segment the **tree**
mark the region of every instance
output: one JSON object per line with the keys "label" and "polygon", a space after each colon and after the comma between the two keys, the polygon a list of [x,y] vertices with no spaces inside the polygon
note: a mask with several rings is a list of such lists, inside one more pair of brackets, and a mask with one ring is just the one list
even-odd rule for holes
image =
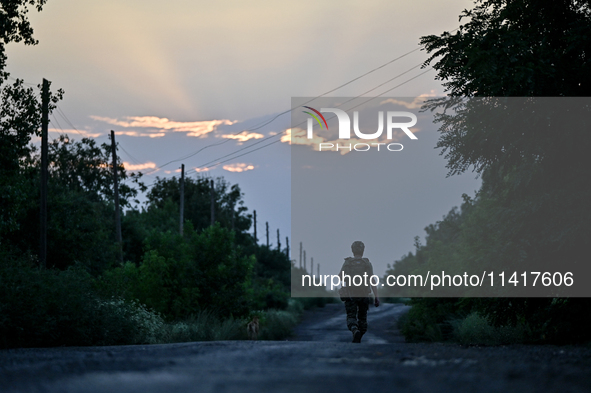
{"label": "tree", "polygon": [[[441,134],[437,146],[446,157],[450,175],[462,173],[472,168],[483,177],[483,184],[465,215],[463,207],[458,241],[451,242],[457,260],[467,265],[477,260],[479,268],[511,264],[527,271],[569,266],[588,265],[588,240],[591,236],[591,190],[587,180],[591,174],[591,159],[588,153],[591,143],[588,121],[591,106],[587,98],[554,100],[549,107],[543,97],[587,97],[591,95],[591,2],[584,0],[477,0],[473,9],[464,11],[459,19],[469,19],[455,32],[421,38],[421,43],[430,55],[424,66],[433,65],[449,96],[428,102],[425,109],[441,111],[436,115]],[[535,333],[555,340],[562,334],[562,340],[580,340],[587,336],[591,321],[574,324],[578,310],[589,304],[580,299],[555,300],[547,298],[521,299],[465,299],[456,304],[456,311],[461,307],[471,307],[485,314],[497,325],[527,321]],[[441,242],[430,242],[422,251],[428,257],[427,263],[436,264],[449,252]],[[561,329],[556,326],[557,315],[564,318]],[[432,237],[443,228],[439,227],[428,236]],[[528,97],[516,100],[505,97]]]}
{"label": "tree", "polygon": [[591,29],[589,29],[591,14],[590,1],[583,0],[476,0],[474,9],[464,10],[459,20],[470,19],[453,34],[446,32],[439,36],[434,35],[422,37],[420,41],[430,55],[425,63],[425,67],[437,60],[433,66],[437,71],[437,79],[442,80],[448,94],[453,97],[532,96],[589,96],[591,92],[591,81],[589,55],[591,51]]}
{"label": "tree", "polygon": [[[41,124],[41,102],[37,97],[33,88],[26,88],[21,80],[17,79],[12,85],[4,84],[9,75],[5,70],[7,57],[5,51],[5,45],[14,42],[23,42],[27,45],[34,45],[38,42],[33,37],[33,30],[27,17],[29,5],[36,7],[37,11],[41,11],[47,0],[0,0],[0,84],[1,88],[0,93],[2,100],[0,108],[0,190],[0,245],[7,246],[1,239],[19,228],[19,222],[23,217],[26,192],[24,169],[22,165],[23,161],[27,159],[31,151],[28,145],[33,135],[38,135]],[[50,96],[49,112],[53,110],[57,102],[62,99],[63,91],[59,90]]]}
{"label": "tree", "polygon": [[[505,232],[496,239],[510,243],[521,242],[519,249],[529,255],[526,259],[531,260],[540,257],[548,262],[566,253],[572,257],[584,250],[587,238],[591,231],[586,223],[591,217],[588,202],[591,192],[585,179],[591,175],[591,137],[587,131],[591,106],[586,99],[553,101],[548,102],[538,96],[591,96],[591,6],[589,1],[567,0],[478,0],[474,9],[464,11],[460,17],[469,19],[456,33],[422,37],[420,42],[431,55],[424,65],[432,64],[438,72],[437,78],[443,80],[449,97],[428,102],[427,109],[444,110],[435,117],[440,124],[441,136],[437,145],[448,160],[450,174],[461,173],[472,167],[484,177],[479,199],[485,200],[489,210],[495,209],[496,230]],[[531,97],[527,99],[514,100],[503,98],[509,96]]]}
{"label": "tree", "polygon": [[[29,144],[33,135],[40,136],[41,116],[41,104],[33,88],[25,88],[22,80],[16,80],[13,84],[4,86],[0,92],[2,99],[0,106],[0,185],[2,192],[0,198],[0,237],[18,229],[19,225],[19,220],[23,217],[26,192],[26,179],[31,173],[31,168],[27,168],[23,165],[30,157],[32,150]],[[49,109],[50,113],[55,108],[55,104],[63,97],[63,90],[59,90],[54,94],[50,94],[50,102]]]}
{"label": "tree", "polygon": [[[231,185],[222,178],[217,178],[214,187],[215,198],[214,203],[216,221],[224,228],[233,229],[237,232],[237,240],[241,245],[246,240],[243,233],[251,227],[251,216],[246,213],[247,209],[244,205],[243,196],[238,185]],[[190,221],[195,229],[199,231],[210,226],[211,222],[210,208],[211,204],[211,193],[210,178],[203,177],[185,178],[185,210],[184,214],[185,220]],[[147,209],[148,213],[155,209],[163,209],[169,200],[176,206],[176,225],[172,228],[165,228],[172,230],[178,229],[178,221],[180,205],[180,179],[174,177],[170,179],[157,178],[156,182],[147,194]]]}
{"label": "tree", "polygon": [[[114,264],[116,252],[113,216],[113,180],[110,165],[110,145],[105,144],[98,146],[94,140],[85,138],[80,141],[74,141],[65,134],[49,143],[48,216],[48,244],[50,252],[48,256],[48,266],[64,269],[78,262],[89,268],[95,275]],[[39,173],[40,159],[38,150],[29,146],[27,155],[21,161],[17,178],[21,185],[21,195],[23,200],[18,211],[19,215],[18,227],[9,233],[5,233],[5,239],[13,246],[25,253],[36,254],[38,247],[38,237],[28,235],[39,233]],[[120,163],[117,168],[121,180],[120,193],[122,206],[130,207],[138,192],[133,186],[143,187],[140,174],[128,173]],[[15,211],[14,206],[9,206],[10,211]]]}
{"label": "tree", "polygon": [[27,17],[28,7],[33,6],[40,12],[47,0],[0,0],[0,14],[1,18],[0,29],[0,79],[5,80],[9,74],[4,71],[6,64],[7,57],[5,53],[5,45],[11,42],[19,42],[23,41],[27,45],[34,45],[39,42],[33,38],[33,30]]}

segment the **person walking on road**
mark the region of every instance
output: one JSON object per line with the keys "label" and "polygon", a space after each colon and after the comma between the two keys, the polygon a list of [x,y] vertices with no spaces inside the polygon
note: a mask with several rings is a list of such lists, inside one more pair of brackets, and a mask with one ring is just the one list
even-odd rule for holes
{"label": "person walking on road", "polygon": [[[373,267],[368,258],[363,258],[364,251],[365,247],[363,242],[359,241],[355,241],[351,246],[353,257],[347,257],[338,275],[342,277],[343,286],[340,291],[341,300],[344,300],[347,317],[347,327],[352,332],[353,338],[352,343],[360,343],[362,337],[366,332],[368,327],[367,316],[369,305],[371,301],[370,295],[373,291],[374,303],[375,307],[378,307],[380,303],[376,285],[371,285],[371,276],[373,276]],[[362,280],[359,286],[359,276]]]}

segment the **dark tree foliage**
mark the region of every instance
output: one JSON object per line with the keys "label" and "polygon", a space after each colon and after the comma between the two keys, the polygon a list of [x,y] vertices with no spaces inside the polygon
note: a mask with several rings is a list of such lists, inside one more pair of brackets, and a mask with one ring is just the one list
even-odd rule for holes
{"label": "dark tree foliage", "polygon": [[[461,17],[469,19],[456,33],[422,37],[421,42],[431,55],[426,64],[433,63],[450,96],[427,104],[430,109],[445,108],[445,112],[437,117],[442,135],[437,145],[447,157],[450,174],[462,173],[471,167],[483,175],[483,185],[478,199],[488,200],[489,210],[497,212],[492,217],[493,229],[506,234],[498,237],[507,243],[515,243],[527,260],[551,261],[556,258],[582,258],[591,232],[588,224],[591,214],[588,202],[591,192],[587,180],[591,174],[591,136],[588,132],[589,104],[584,102],[563,100],[566,104],[562,109],[540,105],[541,99],[522,100],[518,107],[507,106],[506,96],[591,96],[591,9],[589,1],[565,0],[478,0],[474,9],[464,11]],[[488,98],[474,99],[475,95]]]}
{"label": "dark tree foliage", "polygon": [[591,3],[587,0],[477,0],[473,9],[463,11],[459,20],[468,19],[456,32],[422,37],[420,43],[430,55],[425,65],[433,64],[433,68],[437,70],[437,79],[442,80],[448,94],[453,97],[532,96],[589,96],[591,92],[590,56],[591,50]]}
{"label": "dark tree foliage", "polygon": [[[48,266],[63,269],[78,262],[88,267],[96,275],[114,263],[116,250],[115,243],[112,169],[109,162],[111,145],[104,144],[99,147],[94,140],[85,138],[78,142],[70,139],[66,134],[49,143],[48,217]],[[26,253],[37,254],[39,226],[39,151],[31,147],[28,156],[22,159],[19,179],[22,185],[23,202],[19,211],[20,219],[18,228],[4,235],[8,243]],[[130,181],[140,188],[143,186],[140,180],[141,175],[127,172],[120,163],[117,168],[121,180],[120,189],[120,205],[129,207],[137,193]],[[10,211],[15,212],[14,206],[10,206]]]}
{"label": "dark tree foliage", "polygon": [[33,38],[33,29],[30,24],[27,15],[29,6],[35,7],[37,11],[41,11],[43,6],[47,0],[0,0],[0,78],[5,79],[9,76],[4,70],[6,63],[7,57],[5,53],[5,45],[12,42],[19,42],[23,41],[26,45],[34,45],[39,42]]}
{"label": "dark tree foliage", "polygon": [[[251,226],[251,215],[246,213],[247,209],[244,205],[243,196],[238,185],[231,185],[222,178],[216,178],[214,184],[214,196],[215,219],[222,227],[235,230],[237,234],[237,241],[242,244],[245,239],[243,235]],[[185,181],[184,188],[185,195],[184,204],[184,218],[192,223],[197,232],[211,225],[211,193],[210,178],[202,177],[193,178],[187,177]],[[178,231],[178,219],[180,215],[180,179],[175,177],[169,179],[157,178],[156,182],[147,194],[147,211],[166,208],[167,203],[172,202],[176,208],[176,223],[173,227],[168,229]]]}
{"label": "dark tree foliage", "polygon": [[[472,168],[483,177],[483,185],[474,200],[466,199],[459,216],[451,213],[436,225],[427,228],[427,243],[395,264],[390,272],[412,271],[425,264],[431,268],[445,266],[489,268],[510,265],[525,270],[558,271],[562,261],[587,265],[591,233],[591,191],[588,180],[591,174],[591,136],[588,132],[589,104],[563,98],[564,108],[542,108],[539,97],[591,97],[591,2],[572,0],[476,0],[474,9],[463,11],[459,21],[467,21],[455,32],[421,38],[421,43],[430,55],[424,66],[433,65],[449,96],[428,102],[425,108],[436,111],[441,133],[438,146],[448,161],[449,175],[460,174]],[[478,310],[496,325],[524,323],[530,324],[535,340],[550,340],[560,342],[586,340],[591,319],[585,316],[579,324],[574,323],[586,301],[582,299],[485,299],[441,300],[442,312],[436,317],[427,315],[439,300],[416,301],[418,319],[445,322],[442,318]],[[511,106],[505,97],[526,97],[519,106]]]}

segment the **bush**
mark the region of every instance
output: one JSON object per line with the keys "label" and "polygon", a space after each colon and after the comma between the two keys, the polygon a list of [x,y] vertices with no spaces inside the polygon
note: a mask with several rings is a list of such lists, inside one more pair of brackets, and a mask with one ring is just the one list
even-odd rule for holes
{"label": "bush", "polygon": [[454,339],[461,344],[466,345],[498,345],[520,343],[525,342],[530,334],[528,327],[523,325],[509,326],[504,326],[496,327],[490,324],[486,317],[484,317],[477,313],[473,312],[463,319],[456,320],[451,323],[454,329]]}
{"label": "bush", "polygon": [[283,310],[268,310],[263,315],[260,322],[261,327],[259,337],[262,340],[283,340],[289,337],[293,334],[293,328],[298,324],[298,315],[295,313]]}
{"label": "bush", "polygon": [[180,322],[170,323],[164,328],[163,343],[203,341],[234,340],[246,339],[245,319],[235,319],[231,317],[224,320],[217,318],[212,312],[205,310]]}
{"label": "bush", "polygon": [[72,267],[63,272],[52,269],[42,270],[22,263],[6,260],[0,267],[0,316],[0,347],[32,347],[133,344],[157,342],[164,322],[160,316],[150,311],[144,306],[118,298],[103,299],[95,292],[93,279],[85,269],[78,266]]}
{"label": "bush", "polygon": [[449,322],[452,318],[457,318],[456,299],[444,298],[414,298],[409,302],[412,307],[409,312],[399,319],[398,326],[401,332],[405,337],[407,342],[433,341],[444,341],[452,338],[453,329]]}

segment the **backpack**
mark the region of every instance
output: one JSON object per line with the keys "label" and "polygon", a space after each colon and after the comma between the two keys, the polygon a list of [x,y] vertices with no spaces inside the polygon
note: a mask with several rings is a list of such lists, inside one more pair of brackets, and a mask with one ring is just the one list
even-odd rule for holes
{"label": "backpack", "polygon": [[[347,257],[343,267],[344,274],[351,276],[351,286],[348,286],[348,295],[351,297],[365,297],[371,293],[370,278],[372,270],[372,266],[367,258],[361,258]],[[363,278],[363,274],[367,274],[367,278],[359,285],[354,285],[353,281],[354,276],[359,276]],[[359,283],[358,279],[356,282]],[[367,285],[363,284],[367,283]]]}

